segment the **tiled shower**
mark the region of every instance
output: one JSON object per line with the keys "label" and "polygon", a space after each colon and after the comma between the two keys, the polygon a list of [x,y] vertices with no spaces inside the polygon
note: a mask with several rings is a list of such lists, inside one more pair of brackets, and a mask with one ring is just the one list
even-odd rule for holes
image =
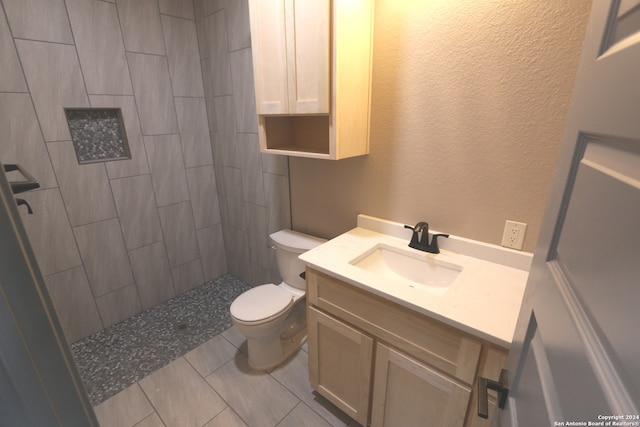
{"label": "tiled shower", "polygon": [[[41,188],[21,195],[34,208],[33,216],[21,209],[21,216],[52,299],[68,339],[71,343],[228,272],[251,285],[278,280],[273,255],[268,247],[268,234],[291,225],[287,158],[259,153],[253,86],[247,0],[0,0],[0,161],[20,164],[39,180]],[[74,150],[64,108],[120,108],[131,155],[131,159],[79,164]]]}

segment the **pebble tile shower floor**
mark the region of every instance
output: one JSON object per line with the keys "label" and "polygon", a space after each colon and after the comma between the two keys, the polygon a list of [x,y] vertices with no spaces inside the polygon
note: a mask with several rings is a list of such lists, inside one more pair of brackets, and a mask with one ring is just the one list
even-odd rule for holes
{"label": "pebble tile shower floor", "polygon": [[243,292],[249,290],[250,286],[231,275],[227,274],[112,326],[72,344],[71,349],[87,392],[93,405],[100,403],[229,328],[232,324],[229,314],[229,308],[234,299]]}

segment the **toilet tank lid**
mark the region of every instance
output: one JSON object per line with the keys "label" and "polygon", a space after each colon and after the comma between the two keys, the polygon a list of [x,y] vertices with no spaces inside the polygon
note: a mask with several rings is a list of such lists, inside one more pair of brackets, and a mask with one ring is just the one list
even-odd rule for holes
{"label": "toilet tank lid", "polygon": [[302,253],[314,248],[327,241],[326,240],[313,236],[287,229],[285,229],[271,234],[270,237],[273,242],[283,248],[290,251]]}

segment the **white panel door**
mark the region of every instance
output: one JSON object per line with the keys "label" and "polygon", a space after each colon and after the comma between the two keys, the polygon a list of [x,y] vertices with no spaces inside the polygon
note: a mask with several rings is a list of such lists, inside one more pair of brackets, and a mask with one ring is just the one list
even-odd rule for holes
{"label": "white panel door", "polygon": [[[615,1],[595,0],[593,6],[554,182],[546,210],[521,313],[508,363],[510,389],[506,407],[496,419],[503,426],[561,426],[576,422],[585,424],[601,422],[605,425],[639,425],[640,383],[640,7],[637,1]],[[631,424],[607,424],[608,421]]]}

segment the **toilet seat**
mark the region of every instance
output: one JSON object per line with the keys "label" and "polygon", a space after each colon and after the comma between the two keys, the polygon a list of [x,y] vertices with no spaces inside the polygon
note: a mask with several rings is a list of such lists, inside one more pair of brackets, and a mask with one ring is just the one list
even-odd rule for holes
{"label": "toilet seat", "polygon": [[294,302],[294,296],[289,292],[273,284],[264,284],[251,289],[238,296],[230,306],[230,314],[237,320],[243,323],[260,323],[272,319],[290,308]]}

